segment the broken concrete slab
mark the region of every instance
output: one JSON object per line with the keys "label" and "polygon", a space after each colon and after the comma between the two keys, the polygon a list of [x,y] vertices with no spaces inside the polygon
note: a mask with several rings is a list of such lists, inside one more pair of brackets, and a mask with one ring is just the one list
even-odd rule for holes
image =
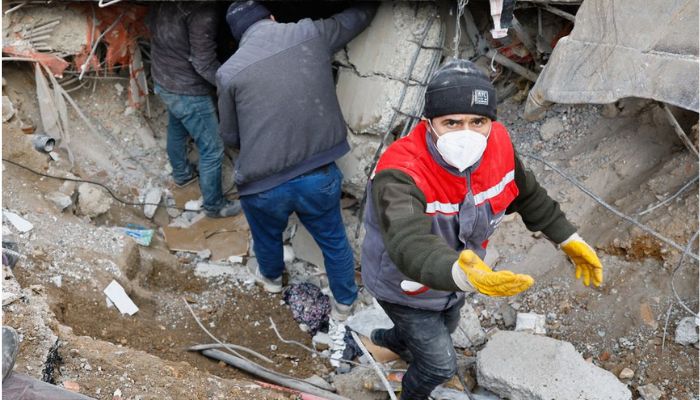
{"label": "broken concrete slab", "polygon": [[452,335],[452,339],[455,347],[464,348],[472,347],[482,345],[486,340],[486,333],[480,324],[478,316],[473,308],[470,304],[466,303],[465,304],[460,311],[460,321],[458,327]]}
{"label": "broken concrete slab", "polygon": [[162,194],[162,190],[159,188],[148,188],[144,196],[144,214],[148,219],[152,219],[156,211],[161,200]]}
{"label": "broken concrete slab", "polygon": [[477,356],[477,378],[479,385],[505,398],[531,400],[569,399],[590,400],[631,400],[631,392],[612,373],[585,361],[570,343],[522,332],[501,331],[495,334]]}
{"label": "broken concrete slab", "polygon": [[543,315],[535,313],[518,313],[516,320],[515,331],[521,331],[541,335],[546,335],[546,317]]}
{"label": "broken concrete slab", "polygon": [[[638,0],[627,1],[623,4],[600,0],[584,1],[576,15],[576,21],[572,33],[560,39],[547,64],[529,95],[525,108],[525,118],[538,119],[544,115],[544,108],[552,102],[570,104],[590,103],[607,104],[628,97],[648,98],[698,112],[699,107],[698,76],[698,7],[696,2],[687,0],[656,0],[652,1]],[[600,29],[601,26],[613,26],[613,30]],[[645,25],[648,29],[640,30]]]}
{"label": "broken concrete slab", "polygon": [[693,345],[699,341],[698,324],[698,320],[694,317],[685,317],[679,321],[678,325],[675,332],[675,342],[685,346],[689,345]]}
{"label": "broken concrete slab", "polygon": [[78,186],[78,212],[82,215],[93,218],[105,213],[109,210],[113,202],[112,197],[103,189],[95,185],[87,183],[83,183]]}

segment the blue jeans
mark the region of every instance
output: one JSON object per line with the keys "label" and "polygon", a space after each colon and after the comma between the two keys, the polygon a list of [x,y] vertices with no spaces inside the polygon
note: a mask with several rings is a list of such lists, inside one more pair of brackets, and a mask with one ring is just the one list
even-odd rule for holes
{"label": "blue jeans", "polygon": [[287,226],[289,217],[294,211],[322,250],[330,288],[337,302],[346,305],[352,304],[357,297],[357,286],[354,279],[354,257],[348,241],[341,215],[340,203],[342,174],[334,162],[329,165],[299,176],[269,190],[254,194],[242,196],[240,200],[254,240],[254,249],[262,275],[269,279],[275,279],[281,276],[285,267],[283,259],[283,232]]}
{"label": "blue jeans", "polygon": [[169,92],[156,83],[155,90],[168,109],[167,148],[168,157],[173,170],[172,175],[176,183],[184,182],[191,178],[194,172],[189,162],[187,145],[189,136],[193,138],[199,153],[199,183],[203,198],[203,208],[212,211],[218,211],[225,203],[222,191],[222,161],[224,149],[223,142],[218,133],[218,121],[214,104],[211,96],[196,96],[176,94]]}
{"label": "blue jeans", "polygon": [[427,399],[435,387],[450,379],[457,371],[456,355],[451,337],[451,333],[457,328],[460,317],[460,310],[464,303],[464,298],[449,309],[441,311],[435,311],[423,310],[378,300],[379,305],[383,308],[394,324],[393,328],[386,330],[377,330],[372,336],[372,341],[376,344],[387,348],[400,355],[409,363],[409,367],[402,381],[402,394],[401,399],[409,399],[414,400]]}

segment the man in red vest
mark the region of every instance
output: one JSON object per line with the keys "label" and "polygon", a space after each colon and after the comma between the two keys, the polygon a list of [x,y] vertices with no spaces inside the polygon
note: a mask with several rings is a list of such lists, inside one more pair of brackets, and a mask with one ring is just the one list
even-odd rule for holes
{"label": "man in red vest", "polygon": [[529,288],[535,282],[531,276],[505,271],[494,271],[482,261],[489,239],[506,213],[518,212],[529,230],[541,232],[564,251],[575,264],[577,278],[583,278],[584,284],[601,285],[603,277],[602,266],[593,249],[581,239],[558,205],[538,183],[531,171],[525,169],[515,152],[506,128],[496,121],[496,92],[489,79],[468,60],[452,60],[439,69],[429,82],[425,97],[424,119],[409,135],[392,144],[380,158],[368,187],[370,194],[365,215],[366,236],[362,250],[362,275],[364,283],[394,323],[394,328],[373,330],[371,337],[373,344],[389,348],[410,364],[402,383],[402,399],[427,399],[434,388],[452,377],[456,371],[456,356],[450,335],[456,328],[466,292],[477,292],[490,296],[513,296]]}

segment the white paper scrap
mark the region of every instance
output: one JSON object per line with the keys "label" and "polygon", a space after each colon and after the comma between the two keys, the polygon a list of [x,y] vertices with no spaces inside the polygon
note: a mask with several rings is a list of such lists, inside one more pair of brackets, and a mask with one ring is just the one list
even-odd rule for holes
{"label": "white paper scrap", "polygon": [[128,296],[123,288],[117,281],[113,280],[103,291],[106,296],[110,299],[123,315],[124,314],[134,315],[139,309]]}

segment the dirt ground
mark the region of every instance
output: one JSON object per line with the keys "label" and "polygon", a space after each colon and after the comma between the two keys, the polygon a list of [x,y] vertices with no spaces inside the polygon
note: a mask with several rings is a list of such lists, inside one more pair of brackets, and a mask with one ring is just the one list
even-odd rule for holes
{"label": "dirt ground", "polygon": [[[29,234],[16,235],[23,258],[12,271],[20,287],[41,292],[50,310],[47,325],[59,339],[58,353],[62,360],[53,376],[57,384],[78,381],[82,394],[110,400],[117,389],[127,398],[211,398],[289,398],[288,394],[261,389],[251,376],[185,349],[192,345],[212,342],[191,317],[184,302],[188,302],[208,329],[220,339],[255,349],[276,362],[268,367],[302,379],[316,374],[327,379],[334,369],[327,362],[295,346],[282,343],[271,330],[268,318],[272,317],[283,336],[311,346],[311,336],[301,330],[279,296],[270,296],[244,278],[245,271],[206,279],[195,275],[197,257],[168,251],[162,235],[157,234],[149,248],[140,247],[113,229],[131,222],[155,229],[167,217],[162,210],[153,222],[144,218],[139,208],[114,203],[108,213],[93,220],[76,214],[73,205],[62,214],[43,195],[62,188],[63,182],[37,176],[3,162],[3,208],[22,214],[36,226]],[[573,279],[573,270],[563,255],[542,236],[526,231],[518,217],[507,217],[492,240],[489,251],[497,255],[494,267],[529,273],[537,279],[535,287],[515,298],[498,300],[477,295],[470,298],[485,328],[513,329],[503,325],[503,307],[547,314],[549,336],[571,342],[584,357],[617,375],[625,367],[635,370],[635,377],[627,381],[636,398],[636,387],[651,383],[664,390],[668,399],[693,399],[698,390],[698,348],[678,345],[673,339],[677,323],[686,313],[676,303],[669,284],[680,253],[614,216],[545,165],[524,157],[525,164],[535,171],[541,184],[559,201],[584,238],[597,249],[606,268],[605,284],[599,289],[586,288]],[[684,150],[666,122],[646,102],[628,102],[615,116],[605,117],[601,106],[554,106],[543,121],[531,123],[522,119],[522,104],[511,99],[499,106],[499,119],[507,125],[520,154],[536,154],[565,170],[612,205],[633,216],[671,194],[699,173],[697,161]],[[75,175],[104,182],[132,200],[147,183],[169,185],[167,162],[164,149],[165,113],[152,96],[150,121],[135,114],[124,115],[124,97],[115,93],[112,80],[96,83],[97,101],[90,86],[75,93],[76,101],[110,134],[96,139],[77,119],[71,140],[79,158],[72,170]],[[698,191],[697,184],[669,204],[638,219],[683,247],[698,228]],[[60,174],[71,169],[64,156],[57,163],[31,149],[30,137],[21,132],[17,118],[3,124],[3,156],[45,173]],[[4,70],[4,94],[10,97],[23,120],[37,117],[32,72],[23,65],[8,65]],[[698,263],[686,259],[674,278],[681,299],[698,311]],[[114,308],[108,308],[102,290],[113,278],[119,281],[141,309],[133,316],[122,315]],[[3,324],[31,329],[19,302],[6,307],[3,299]],[[40,370],[25,368],[36,363],[34,341],[26,340],[16,369],[40,377]],[[155,146],[144,147],[140,129],[151,131]],[[543,125],[556,121],[562,127],[553,134],[545,133]]]}

